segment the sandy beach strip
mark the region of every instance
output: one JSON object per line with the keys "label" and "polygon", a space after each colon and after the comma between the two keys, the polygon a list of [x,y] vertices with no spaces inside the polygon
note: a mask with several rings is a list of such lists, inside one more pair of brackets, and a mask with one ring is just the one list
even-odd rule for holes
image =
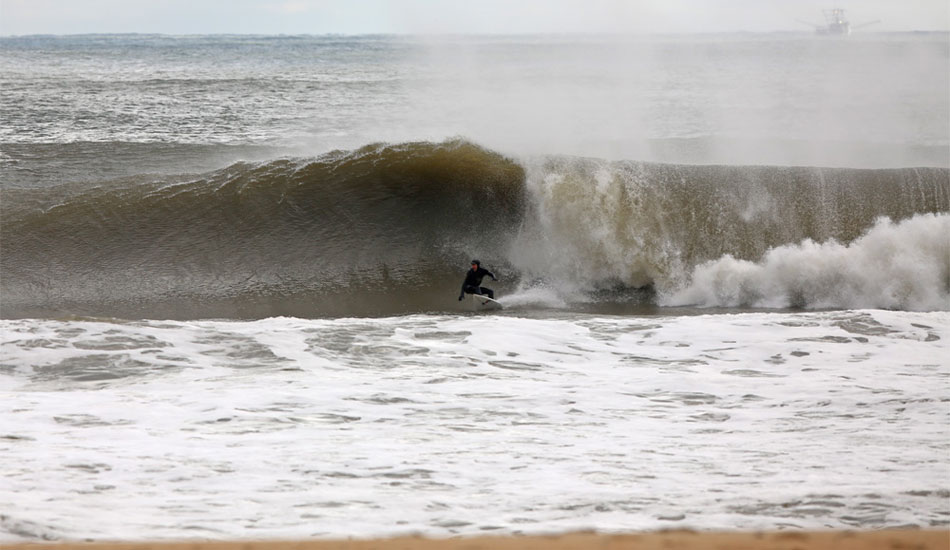
{"label": "sandy beach strip", "polygon": [[183,542],[134,542],[80,543],[76,542],[0,544],[3,550],[75,549],[80,550],[543,550],[569,550],[592,549],[615,550],[923,550],[950,549],[950,529],[942,530],[819,531],[791,531],[746,533],[732,532],[667,531],[636,534],[603,534],[588,532],[535,536],[497,536],[446,538],[399,537],[383,539],[283,541]]}

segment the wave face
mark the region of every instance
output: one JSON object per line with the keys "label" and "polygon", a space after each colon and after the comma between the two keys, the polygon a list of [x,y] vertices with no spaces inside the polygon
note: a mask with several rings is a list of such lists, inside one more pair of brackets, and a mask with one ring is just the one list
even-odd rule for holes
{"label": "wave face", "polygon": [[[513,304],[559,306],[590,302],[777,307],[889,307],[901,309],[946,309],[949,292],[946,239],[950,194],[948,170],[937,168],[881,170],[675,165],[550,156],[517,161],[461,139],[444,142],[377,145],[312,158],[236,164],[198,177],[140,176],[99,183],[4,191],[2,247],[2,316],[7,317],[75,315],[160,318],[376,315],[453,309],[467,260],[478,256],[504,280],[498,288]],[[841,254],[841,248],[880,249],[878,254],[855,254],[822,277],[852,281],[852,272],[875,272],[887,239],[934,264],[926,281],[894,269],[879,276],[927,287],[917,292],[891,292],[870,287],[840,300],[797,291],[793,280],[771,289],[766,282],[778,279],[812,280],[808,266]],[[758,284],[722,274],[751,267],[759,268]],[[785,264],[776,263],[774,255],[799,247],[810,250]]]}
{"label": "wave face", "polygon": [[[524,202],[522,169],[511,161],[466,142],[456,141],[436,145],[412,143],[393,146],[370,146],[351,152],[335,152],[310,160],[279,160],[258,164],[236,164],[191,181],[155,181],[121,180],[90,189],[12,190],[5,192],[2,266],[3,316],[44,315],[68,313],[154,318],[235,317],[368,314],[434,308],[456,289],[460,263],[464,267],[468,256],[497,249],[521,222]],[[48,204],[50,196],[69,196],[56,205]]]}

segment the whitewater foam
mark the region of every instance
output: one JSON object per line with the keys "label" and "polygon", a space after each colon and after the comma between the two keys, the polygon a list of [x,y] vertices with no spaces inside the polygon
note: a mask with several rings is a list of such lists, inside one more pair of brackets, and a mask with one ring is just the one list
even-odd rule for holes
{"label": "whitewater foam", "polygon": [[482,533],[536,533],[590,528],[625,531],[668,527],[720,529],[946,527],[950,316],[945,312],[840,311],[815,313],[629,317],[565,315],[533,319],[499,315],[424,315],[370,319],[266,319],[255,321],[1,321],[0,415],[7,421],[0,430],[0,503],[0,540],[112,540],[361,537],[415,532],[433,536]]}
{"label": "whitewater foam", "polygon": [[505,307],[514,308],[533,308],[562,309],[568,307],[568,303],[563,294],[554,289],[541,286],[531,287],[526,285],[522,285],[514,291],[504,296],[503,303]]}
{"label": "whitewater foam", "polygon": [[898,223],[883,217],[863,236],[848,245],[832,240],[822,243],[806,240],[799,244],[772,248],[757,262],[739,260],[729,255],[696,267],[687,287],[660,297],[661,304],[674,306],[690,305],[735,307],[880,308],[914,310],[950,310],[950,214],[916,216]]}

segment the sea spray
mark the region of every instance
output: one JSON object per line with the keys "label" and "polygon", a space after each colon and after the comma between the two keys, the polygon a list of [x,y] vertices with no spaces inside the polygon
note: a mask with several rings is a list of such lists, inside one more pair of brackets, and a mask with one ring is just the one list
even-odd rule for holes
{"label": "sea spray", "polygon": [[[770,250],[806,242],[835,242],[843,246],[859,238],[881,218],[897,223],[920,213],[945,214],[950,210],[950,183],[946,169],[865,170],[788,167],[672,165],[559,156],[549,156],[526,162],[527,214],[519,235],[513,242],[508,258],[526,280],[554,289],[570,299],[582,299],[583,294],[621,288],[654,287],[666,305],[686,303],[684,290],[692,284],[696,266],[719,261],[737,263],[758,261]],[[791,301],[761,287],[762,297],[751,303],[817,307],[887,303],[891,307],[940,308],[938,297],[946,286],[936,269],[935,276],[919,281],[919,291],[878,290],[886,294],[904,295],[906,299],[836,300],[806,293]],[[907,247],[926,246],[921,253],[930,264],[945,265],[946,251],[935,244],[946,243],[946,222],[932,215],[917,230]],[[867,271],[880,261],[879,255],[853,256],[855,273]],[[749,300],[697,300],[702,303],[726,305],[749,305]],[[793,276],[791,272],[769,273],[768,281],[780,281]],[[823,269],[802,257],[804,271]],[[850,281],[847,271],[839,271],[838,276]],[[866,287],[857,280],[843,283]],[[889,225],[879,230],[887,234]]]}
{"label": "sea spray", "polygon": [[687,287],[662,297],[661,304],[738,307],[877,308],[908,310],[950,310],[950,214],[924,214],[896,223],[881,217],[866,234],[847,245],[834,240],[818,243],[809,239],[797,244],[780,246],[770,250],[758,261],[739,260],[730,255],[697,266]]}

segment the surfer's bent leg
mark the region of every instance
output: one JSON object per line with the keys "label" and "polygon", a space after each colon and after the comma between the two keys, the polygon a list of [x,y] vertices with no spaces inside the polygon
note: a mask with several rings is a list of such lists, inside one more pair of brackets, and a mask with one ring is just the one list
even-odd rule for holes
{"label": "surfer's bent leg", "polygon": [[494,294],[492,289],[484,287],[482,287],[478,290],[480,290],[479,294],[486,295],[490,298],[492,299],[494,298]]}

